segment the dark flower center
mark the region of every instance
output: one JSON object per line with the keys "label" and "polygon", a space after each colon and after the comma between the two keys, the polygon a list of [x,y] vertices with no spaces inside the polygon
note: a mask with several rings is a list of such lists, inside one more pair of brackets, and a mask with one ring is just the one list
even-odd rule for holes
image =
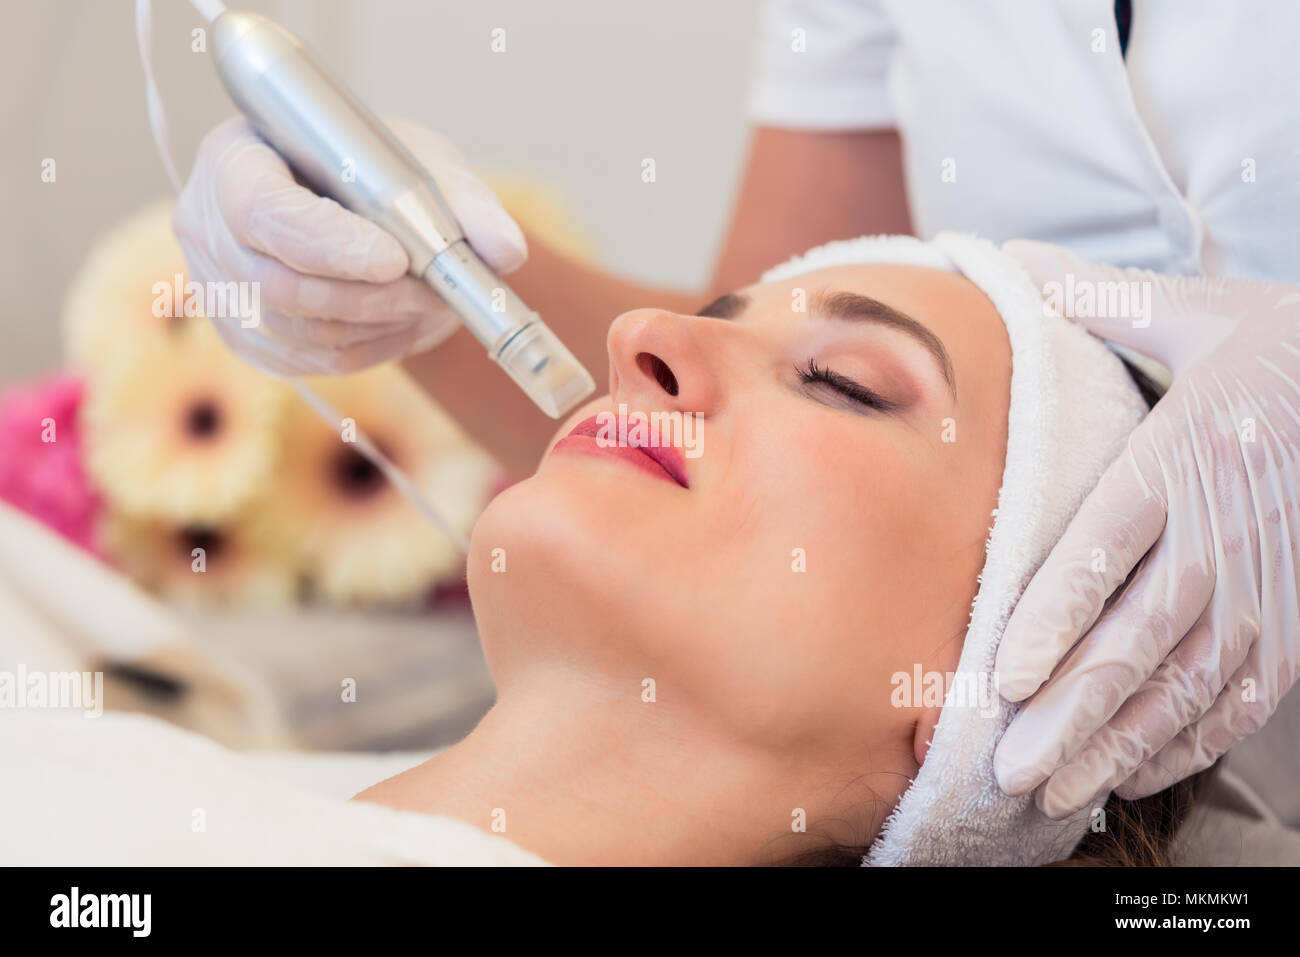
{"label": "dark flower center", "polygon": [[345,447],[335,456],[332,465],[332,476],[334,483],[344,496],[351,499],[362,499],[372,497],[382,490],[386,484],[386,480],[378,468],[353,448]]}
{"label": "dark flower center", "polygon": [[222,415],[220,410],[212,400],[204,399],[197,401],[190,405],[186,412],[185,423],[186,432],[193,438],[201,440],[206,440],[215,436],[220,430],[222,426]]}
{"label": "dark flower center", "polygon": [[189,562],[193,556],[193,550],[197,548],[203,549],[205,561],[212,561],[221,555],[227,544],[225,536],[218,528],[197,525],[184,527],[178,530],[177,537],[185,561]]}

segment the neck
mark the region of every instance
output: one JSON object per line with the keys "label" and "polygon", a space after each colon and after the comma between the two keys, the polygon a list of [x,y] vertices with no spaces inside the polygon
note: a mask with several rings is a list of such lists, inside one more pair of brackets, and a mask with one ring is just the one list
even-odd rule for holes
{"label": "neck", "polygon": [[555,670],[504,686],[497,703],[467,738],[421,765],[364,791],[358,798],[416,812],[450,815],[502,836],[558,865],[750,864],[775,860],[807,848],[792,838],[793,809],[804,807],[811,818],[816,797],[828,790],[825,769],[801,768],[796,760],[753,752],[731,742],[709,740],[680,708],[641,700],[639,686],[622,683],[615,691],[571,672]]}

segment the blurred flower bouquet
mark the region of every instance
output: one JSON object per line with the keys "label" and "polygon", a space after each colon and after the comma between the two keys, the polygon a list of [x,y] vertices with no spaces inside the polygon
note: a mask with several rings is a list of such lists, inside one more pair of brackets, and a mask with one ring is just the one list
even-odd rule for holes
{"label": "blurred flower bouquet", "polygon": [[[201,602],[287,602],[308,595],[339,603],[412,603],[427,598],[439,584],[460,581],[464,561],[457,547],[423,519],[358,451],[346,430],[331,430],[284,383],[255,371],[231,354],[204,318],[159,308],[155,286],[187,271],[170,226],[171,202],[153,204],[126,220],[95,247],[70,289],[64,316],[65,347],[73,372],[31,389],[13,391],[0,404],[0,494],[167,598]],[[464,534],[502,480],[495,463],[395,365],[341,378],[311,380],[312,386],[392,458]],[[53,440],[40,430],[46,421],[56,426]]]}

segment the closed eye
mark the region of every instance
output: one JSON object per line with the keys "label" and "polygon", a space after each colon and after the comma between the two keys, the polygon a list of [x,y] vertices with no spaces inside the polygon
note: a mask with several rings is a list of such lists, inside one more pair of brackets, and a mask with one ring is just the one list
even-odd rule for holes
{"label": "closed eye", "polygon": [[795,366],[802,384],[832,389],[840,395],[860,405],[876,411],[888,413],[896,409],[898,404],[863,386],[851,379],[824,367],[817,366],[814,360],[809,359],[805,366]]}

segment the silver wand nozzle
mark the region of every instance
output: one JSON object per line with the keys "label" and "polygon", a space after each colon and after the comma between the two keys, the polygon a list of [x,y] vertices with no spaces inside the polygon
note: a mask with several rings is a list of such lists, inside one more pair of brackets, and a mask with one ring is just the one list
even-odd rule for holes
{"label": "silver wand nozzle", "polygon": [[557,419],[596,389],[592,377],[538,316],[474,253],[430,174],[377,117],[321,69],[294,35],[257,14],[226,10],[211,23],[212,52],[225,89],[259,134],[283,157],[305,184],[391,233],[409,254],[411,270],[439,294],[508,374],[542,410]]}

